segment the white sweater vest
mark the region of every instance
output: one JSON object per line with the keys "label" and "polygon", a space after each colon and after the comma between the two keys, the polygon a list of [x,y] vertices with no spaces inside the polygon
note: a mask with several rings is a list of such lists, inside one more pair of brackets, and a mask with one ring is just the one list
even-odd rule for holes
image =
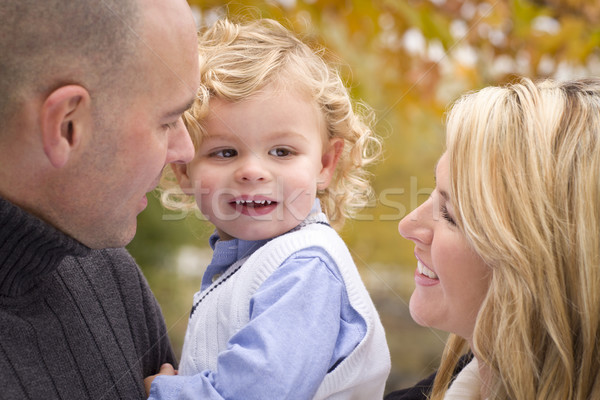
{"label": "white sweater vest", "polygon": [[249,308],[250,300],[260,286],[286,259],[299,250],[314,247],[323,248],[335,262],[343,278],[350,303],[366,322],[366,335],[349,356],[326,375],[313,399],[344,399],[369,400],[382,398],[386,380],[390,369],[390,357],[383,327],[376,310],[345,244],[336,232],[327,225],[313,223],[272,240],[257,250],[249,257],[233,264],[208,288],[194,297],[195,308],[189,322],[185,338],[179,372],[182,375],[192,375],[207,370],[216,371],[218,354],[226,350],[229,339],[249,321]]}

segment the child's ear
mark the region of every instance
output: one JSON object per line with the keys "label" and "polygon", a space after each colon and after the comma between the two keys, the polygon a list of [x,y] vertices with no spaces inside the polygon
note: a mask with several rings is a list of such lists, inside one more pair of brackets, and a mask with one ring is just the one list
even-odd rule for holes
{"label": "child's ear", "polygon": [[189,195],[194,193],[194,191],[191,179],[188,174],[187,164],[181,163],[172,163],[170,165],[175,175],[180,186],[184,193]]}
{"label": "child's ear", "polygon": [[333,138],[329,140],[328,146],[322,156],[321,162],[322,164],[322,168],[319,174],[319,178],[317,184],[317,189],[322,190],[328,187],[335,172],[336,167],[344,148],[344,140],[341,138]]}
{"label": "child's ear", "polygon": [[50,162],[55,168],[62,168],[68,161],[73,151],[80,145],[85,133],[91,131],[91,113],[90,96],[86,89],[78,85],[69,85],[59,87],[47,96],[42,105],[40,119],[41,137],[44,151]]}

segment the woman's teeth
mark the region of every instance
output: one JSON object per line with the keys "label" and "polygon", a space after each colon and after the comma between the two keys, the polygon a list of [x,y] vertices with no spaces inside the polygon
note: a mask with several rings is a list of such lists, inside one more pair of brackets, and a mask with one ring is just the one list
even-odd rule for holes
{"label": "woman's teeth", "polygon": [[428,277],[432,279],[438,279],[438,276],[431,270],[424,265],[419,261],[418,261],[417,265],[418,271],[419,273]]}

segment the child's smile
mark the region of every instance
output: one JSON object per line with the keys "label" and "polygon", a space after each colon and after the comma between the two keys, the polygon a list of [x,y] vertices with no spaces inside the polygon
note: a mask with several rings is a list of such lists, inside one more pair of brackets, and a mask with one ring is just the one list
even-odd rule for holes
{"label": "child's smile", "polygon": [[276,201],[268,199],[262,199],[258,197],[253,199],[242,196],[242,198],[234,200],[229,203],[234,209],[242,214],[251,216],[256,215],[265,215],[274,211],[278,204]]}

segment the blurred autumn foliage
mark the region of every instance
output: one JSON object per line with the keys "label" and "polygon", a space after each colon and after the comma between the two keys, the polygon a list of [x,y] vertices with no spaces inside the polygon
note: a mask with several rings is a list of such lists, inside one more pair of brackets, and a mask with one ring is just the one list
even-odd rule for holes
{"label": "blurred autumn foliage", "polygon": [[[433,167],[444,146],[444,113],[448,105],[462,93],[489,85],[507,83],[521,76],[564,79],[600,74],[600,2],[593,0],[486,0],[476,1],[440,0],[312,0],[246,1],[188,0],[194,11],[199,27],[223,17],[240,20],[265,17],[276,19],[295,32],[313,47],[325,49],[325,57],[338,66],[355,99],[364,102],[374,109],[377,116],[376,132],[384,139],[385,159],[372,170],[376,195],[371,205],[354,220],[348,222],[342,233],[380,310],[392,352],[393,368],[387,391],[411,384],[436,368],[445,334],[416,326],[409,318],[407,304],[413,285],[412,275],[415,264],[412,244],[398,236],[397,223],[409,211],[426,199],[433,187]],[[199,286],[199,277],[210,258],[210,252],[204,249],[212,228],[197,214],[185,215],[164,211],[155,199],[140,217],[138,234],[129,248],[142,267],[163,307],[174,346],[180,351],[192,294]]]}

